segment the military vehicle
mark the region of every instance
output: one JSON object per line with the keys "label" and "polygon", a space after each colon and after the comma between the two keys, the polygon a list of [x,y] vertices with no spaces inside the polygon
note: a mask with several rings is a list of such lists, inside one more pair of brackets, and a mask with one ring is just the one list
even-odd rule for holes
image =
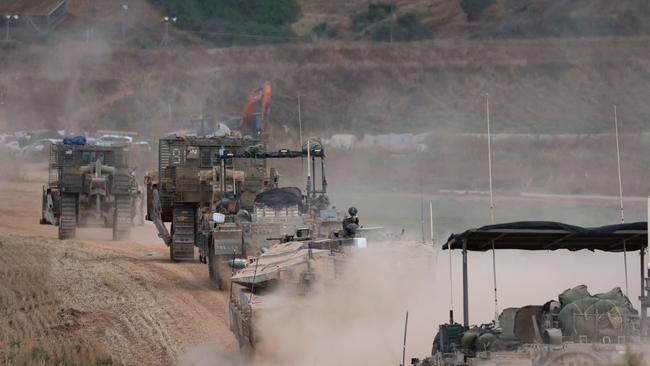
{"label": "military vehicle", "polygon": [[[199,247],[199,261],[209,264],[210,276],[216,286],[222,286],[224,277],[229,278],[227,266],[221,265],[234,255],[243,256],[257,252],[270,244],[266,239],[290,234],[304,224],[309,211],[325,209],[329,203],[326,194],[327,183],[324,174],[324,151],[319,144],[312,144],[309,151],[292,151],[284,148],[276,152],[266,152],[266,144],[260,140],[227,136],[215,137],[200,137],[174,136],[161,139],[159,143],[159,168],[157,173],[149,173],[144,181],[147,187],[147,219],[153,221],[158,230],[159,235],[170,248],[170,258],[174,261],[194,259],[194,246]],[[268,167],[268,161],[274,159],[288,159],[306,156],[312,167],[320,158],[322,183],[319,189],[311,179],[305,197],[299,188],[291,187],[279,188],[279,175],[276,169]],[[327,220],[321,220],[318,225],[328,226]],[[171,223],[171,234],[165,225],[166,221]],[[311,174],[317,174],[314,167]]]}
{"label": "military vehicle", "polygon": [[[358,220],[355,207],[350,207],[349,212],[350,216],[339,222],[340,230],[333,230],[327,238],[321,238],[308,227],[299,228],[294,235],[290,235],[280,238],[271,238],[280,242],[264,249],[260,255],[243,259],[232,258],[229,263],[233,270],[231,281],[229,308],[229,326],[242,348],[254,347],[261,340],[256,321],[262,312],[267,314],[275,312],[292,313],[303,305],[302,300],[316,281],[335,281],[337,275],[351,248],[366,248],[366,238],[360,236],[363,230],[358,230]],[[282,286],[282,305],[270,303],[265,300],[278,286]]]}
{"label": "military vehicle", "polygon": [[49,224],[58,226],[58,239],[74,239],[77,227],[99,227],[112,228],[114,241],[128,236],[135,215],[140,193],[133,173],[129,168],[126,152],[123,147],[110,147],[87,145],[84,138],[78,139],[66,139],[61,143],[52,144],[50,148],[49,161],[49,177],[47,186],[43,186],[41,224]]}
{"label": "military vehicle", "polygon": [[[646,294],[650,287],[646,277],[647,223],[643,222],[592,228],[585,228],[553,222],[517,222],[487,226],[452,235],[442,249],[462,249],[463,263],[463,324],[455,323],[451,310],[449,323],[440,326],[434,339],[431,356],[423,360],[412,359],[410,364],[423,366],[438,365],[532,365],[536,366],[567,365],[599,366],[621,364],[625,355],[647,351],[642,344],[648,340],[646,319],[649,302]],[[640,253],[641,301],[641,314],[634,308],[629,300],[618,287],[607,293],[591,295],[585,286],[574,287],[561,293],[557,299],[541,304],[505,309],[494,322],[477,326],[470,326],[469,316],[468,266],[467,251],[485,251],[498,249],[533,250],[597,250],[609,252],[636,251]]]}

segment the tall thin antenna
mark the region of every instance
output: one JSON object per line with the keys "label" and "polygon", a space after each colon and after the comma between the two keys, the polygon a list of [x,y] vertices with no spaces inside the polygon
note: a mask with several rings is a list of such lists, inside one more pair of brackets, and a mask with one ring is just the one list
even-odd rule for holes
{"label": "tall thin antenna", "polygon": [[[495,224],[494,206],[493,195],[492,172],[491,143],[490,116],[489,93],[486,93],[486,115],[487,123],[488,157],[489,183],[490,205],[490,216],[491,224]],[[496,262],[495,245],[493,240],[492,242],[492,252],[493,272],[494,294],[494,321],[496,326],[498,320],[498,294],[497,285]]]}
{"label": "tall thin antenna", "polygon": [[407,336],[408,318],[408,311],[406,312],[405,327],[404,332],[403,347],[402,364],[400,365],[404,366],[405,364],[405,356],[406,344]]}
{"label": "tall thin antenna", "polygon": [[420,193],[421,213],[421,232],[422,238],[421,238],[423,245],[425,242],[425,233],[424,214],[424,209],[423,190],[422,182],[420,179]]}
{"label": "tall thin antenna", "polygon": [[302,138],[302,131],[301,112],[301,96],[299,92],[298,94],[298,113],[299,133],[299,138],[300,148],[302,148],[303,139]]}
{"label": "tall thin antenna", "polygon": [[429,204],[430,223],[430,236],[432,244],[433,245],[435,241],[434,234],[433,215],[433,208],[432,201],[430,201]]}
{"label": "tall thin antenna", "polygon": [[[621,167],[620,148],[619,143],[618,122],[617,113],[617,107],[618,106],[614,105],[614,111],[615,133],[616,140],[617,160],[619,190],[621,222],[623,225],[625,222],[623,200],[622,182]],[[627,262],[627,258],[626,241],[623,241],[623,247],[624,265],[625,275],[626,297],[629,293],[628,270]]]}
{"label": "tall thin antenna", "polygon": [[249,299],[249,304],[252,304],[252,300],[254,292],[255,284],[256,280],[256,276],[259,262],[259,255],[256,259],[256,262],[254,271],[253,282],[251,287],[251,291]]}
{"label": "tall thin antenna", "polygon": [[453,314],[454,308],[453,291],[454,287],[453,286],[453,280],[452,259],[452,252],[451,248],[448,248],[449,260],[449,276],[450,298],[450,324],[453,324]]}
{"label": "tall thin antenna", "polygon": [[489,210],[490,208],[490,214],[491,224],[494,224],[495,220],[494,213],[493,190],[492,177],[492,170],[491,147],[491,142],[490,119],[490,114],[489,95],[490,94],[486,93],[486,108],[487,126],[488,148],[488,153],[489,183],[490,205]]}

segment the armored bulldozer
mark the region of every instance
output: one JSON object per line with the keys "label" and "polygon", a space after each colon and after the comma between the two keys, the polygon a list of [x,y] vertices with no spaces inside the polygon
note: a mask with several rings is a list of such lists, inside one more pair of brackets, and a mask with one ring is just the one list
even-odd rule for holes
{"label": "armored bulldozer", "polygon": [[49,157],[49,173],[48,184],[42,188],[42,215],[40,223],[58,226],[58,239],[67,239],[74,238],[78,227],[112,228],[114,241],[128,237],[139,203],[142,199],[134,174],[129,168],[126,150],[122,147],[109,147],[89,145],[83,139],[68,141],[51,145]]}
{"label": "armored bulldozer", "polygon": [[[263,152],[265,146],[261,141],[252,139],[226,136],[218,137],[174,136],[160,139],[159,148],[158,171],[146,174],[145,183],[147,190],[147,212],[146,219],[154,223],[162,240],[170,249],[171,261],[194,260],[194,246],[201,246],[201,261],[207,254],[207,241],[198,242],[198,233],[201,228],[205,229],[205,220],[201,221],[204,214],[221,212],[232,221],[240,208],[245,207],[250,208],[256,193],[264,188],[274,186],[278,177],[275,171],[267,168],[265,159],[256,159],[255,154]],[[224,231],[220,236],[225,240],[237,240],[241,233]],[[167,228],[164,223],[171,223],[171,233]]]}

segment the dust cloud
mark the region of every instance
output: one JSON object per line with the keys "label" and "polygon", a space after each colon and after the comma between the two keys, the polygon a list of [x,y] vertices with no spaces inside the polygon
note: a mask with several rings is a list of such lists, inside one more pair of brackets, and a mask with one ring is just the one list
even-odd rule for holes
{"label": "dust cloud", "polygon": [[256,322],[258,336],[261,340],[248,360],[214,347],[205,346],[188,351],[179,361],[180,366],[224,365],[228,364],[265,366],[299,364],[319,365],[384,364],[401,362],[405,315],[409,311],[407,346],[407,357],[418,357],[429,354],[435,330],[436,294],[435,252],[431,248],[412,243],[394,244],[389,246],[355,251],[342,263],[337,263],[337,279],[322,279],[314,284],[307,295],[296,298],[288,295],[281,289],[271,294],[258,297],[254,300],[261,303]]}

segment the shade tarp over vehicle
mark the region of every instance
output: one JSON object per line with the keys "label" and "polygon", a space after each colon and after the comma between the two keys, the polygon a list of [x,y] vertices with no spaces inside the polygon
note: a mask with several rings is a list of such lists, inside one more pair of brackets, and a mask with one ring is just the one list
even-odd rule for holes
{"label": "shade tarp over vehicle", "polygon": [[486,226],[468,230],[459,234],[452,234],[441,249],[462,249],[464,241],[468,251],[487,251],[493,249],[534,250],[551,250],[566,249],[571,251],[584,250],[598,250],[610,252],[636,251],[647,246],[647,222],[642,222],[586,228],[557,222],[543,221],[522,221]]}

